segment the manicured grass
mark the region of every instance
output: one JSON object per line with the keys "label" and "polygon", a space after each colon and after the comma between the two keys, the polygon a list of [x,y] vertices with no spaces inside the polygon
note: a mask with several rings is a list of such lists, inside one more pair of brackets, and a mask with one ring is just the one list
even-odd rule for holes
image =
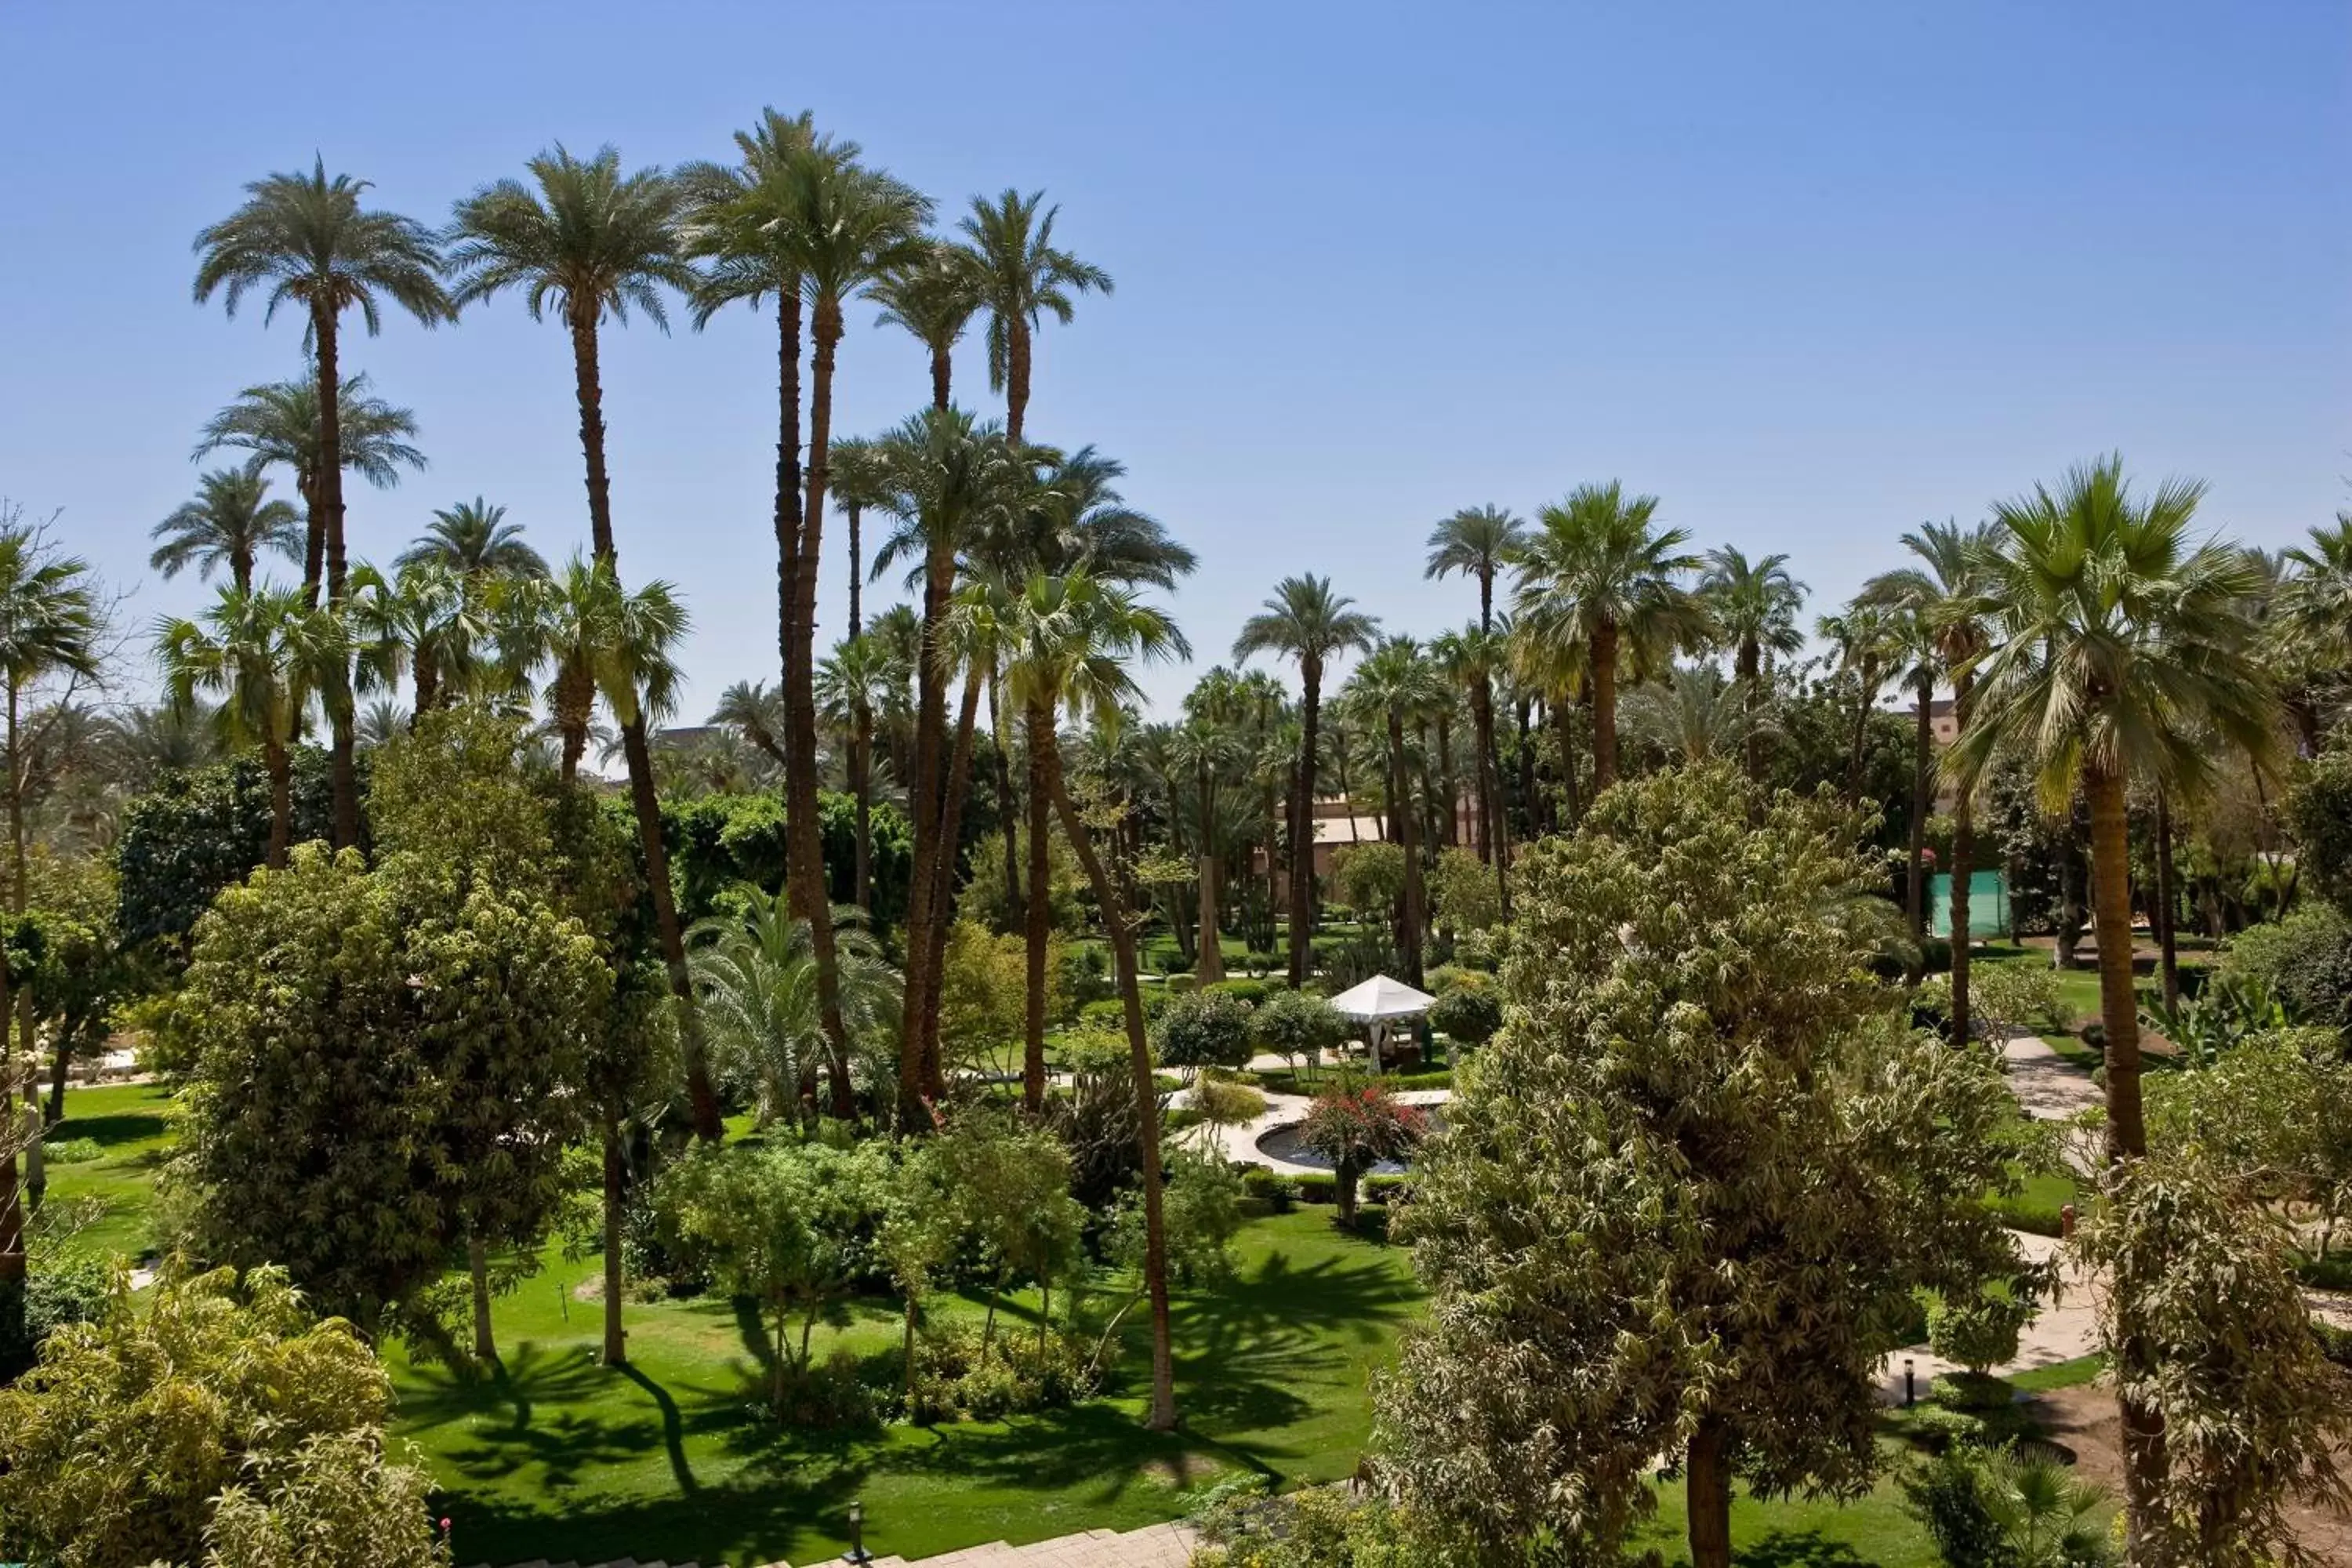
{"label": "manicured grass", "polygon": [[2106,1370],[2107,1360],[2104,1353],[2092,1354],[2020,1373],[2005,1380],[2021,1393],[2038,1394],[2085,1385],[2095,1382]]}
{"label": "manicured grass", "polygon": [[152,1182],[171,1150],[172,1091],[157,1085],[68,1089],[66,1104],[68,1115],[48,1135],[52,1142],[89,1138],[104,1151],[99,1160],[48,1165],[47,1202],[65,1209],[89,1204],[98,1211],[96,1220],[75,1235],[74,1245],[95,1251],[122,1253],[136,1259],[152,1249]]}
{"label": "manicured grass", "polygon": [[[421,1446],[445,1486],[460,1562],[634,1556],[709,1562],[821,1561],[845,1548],[845,1505],[864,1500],[871,1550],[920,1556],[1000,1538],[1021,1542],[1092,1528],[1131,1528],[1181,1512],[1181,1489],[1244,1468],[1289,1484],[1351,1474],[1370,1430],[1366,1376],[1392,1355],[1395,1334],[1419,1304],[1405,1253],[1335,1231],[1327,1212],[1303,1211],[1251,1222],[1239,1236],[1232,1279],[1180,1295],[1177,1305],[1179,1434],[1145,1433],[1136,1384],[1148,1368],[1149,1337],[1138,1312],[1127,1337],[1126,1385],[1082,1407],[1003,1421],[839,1434],[783,1430],[762,1418],[754,1391],[765,1342],[728,1301],[707,1300],[629,1305],[633,1368],[619,1372],[598,1365],[599,1307],[561,1288],[595,1273],[595,1263],[561,1263],[497,1304],[504,1374],[480,1383],[390,1354],[402,1401],[397,1430]],[[879,1352],[897,1342],[897,1310],[880,1300],[860,1304],[846,1326],[823,1331],[817,1352]]]}
{"label": "manicured grass", "polygon": [[[1743,1568],[1940,1568],[1940,1558],[1920,1524],[1906,1513],[1891,1472],[1906,1460],[1890,1453],[1887,1473],[1869,1494],[1851,1503],[1798,1499],[1759,1501],[1743,1488],[1735,1494],[1731,1523],[1736,1562]],[[1661,1484],[1657,1514],[1635,1535],[1633,1549],[1656,1548],[1668,1564],[1687,1564],[1687,1514],[1681,1483]]]}

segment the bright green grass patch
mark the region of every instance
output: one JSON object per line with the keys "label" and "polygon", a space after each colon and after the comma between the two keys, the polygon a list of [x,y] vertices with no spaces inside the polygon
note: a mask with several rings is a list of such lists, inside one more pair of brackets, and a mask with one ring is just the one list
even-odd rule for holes
{"label": "bright green grass patch", "polygon": [[2038,1394],[2086,1385],[2095,1382],[2106,1370],[2107,1359],[2104,1353],[2095,1353],[2020,1373],[2005,1380],[2021,1393]]}
{"label": "bright green grass patch", "polygon": [[[1939,1568],[1940,1558],[1921,1526],[1904,1510],[1901,1494],[1889,1474],[1865,1497],[1849,1503],[1796,1499],[1762,1502],[1742,1489],[1735,1493],[1731,1522],[1736,1562],[1742,1568]],[[1633,1548],[1657,1548],[1668,1564],[1687,1564],[1687,1516],[1683,1486],[1675,1482],[1660,1485],[1658,1513],[1634,1536]],[[1905,1461],[1890,1457],[1889,1470]]]}
{"label": "bright green grass patch", "polygon": [[49,1164],[46,1202],[69,1213],[89,1205],[98,1217],[75,1236],[75,1245],[95,1251],[122,1253],[136,1259],[152,1250],[152,1184],[171,1149],[173,1109],[171,1091],[160,1085],[68,1089],[66,1117],[48,1135],[53,1142],[90,1142],[98,1146],[97,1158]]}
{"label": "bright green grass patch", "polygon": [[[759,1331],[723,1300],[629,1304],[633,1368],[614,1372],[596,1363],[601,1309],[559,1288],[595,1274],[595,1263],[561,1263],[497,1303],[504,1376],[479,1384],[409,1362],[395,1345],[390,1358],[402,1400],[397,1431],[420,1444],[445,1487],[459,1561],[635,1557],[710,1562],[822,1561],[845,1547],[844,1508],[854,1497],[866,1502],[870,1549],[918,1557],[1001,1538],[1020,1542],[1095,1528],[1129,1529],[1181,1513],[1182,1489],[1244,1468],[1288,1484],[1351,1474],[1369,1434],[1368,1373],[1391,1358],[1397,1331],[1420,1303],[1405,1254],[1334,1230],[1326,1213],[1300,1212],[1249,1223],[1237,1240],[1234,1279],[1177,1298],[1178,1402],[1185,1430],[1167,1436],[1142,1431],[1135,1384],[1148,1365],[1149,1334],[1137,1313],[1127,1343],[1127,1387],[1080,1407],[1004,1421],[846,1434],[785,1431],[760,1418],[754,1389],[763,1354]],[[896,1307],[862,1302],[846,1329],[825,1331],[815,1352],[878,1351],[897,1341]]]}

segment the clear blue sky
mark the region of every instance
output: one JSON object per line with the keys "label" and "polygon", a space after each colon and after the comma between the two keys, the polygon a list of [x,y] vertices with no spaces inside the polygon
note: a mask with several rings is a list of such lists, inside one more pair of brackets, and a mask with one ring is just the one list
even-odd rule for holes
{"label": "clear blue sky", "polygon": [[[549,142],[616,143],[632,164],[719,156],[763,104],[807,109],[955,212],[971,193],[1042,186],[1064,205],[1059,235],[1118,285],[1040,342],[1031,428],[1041,439],[1096,444],[1129,464],[1129,499],[1165,519],[1204,561],[1175,605],[1197,647],[1213,658],[1278,575],[1317,570],[1398,629],[1433,633],[1473,612],[1469,589],[1421,582],[1422,539],[1436,516],[1488,500],[1526,510],[1586,479],[1621,478],[1704,542],[1790,552],[1822,608],[1894,560],[1901,529],[1958,515],[2114,447],[2144,476],[2183,470],[2211,480],[2210,521],[2252,543],[2284,544],[2352,499],[2347,153],[2352,148],[2352,11],[2341,4],[1693,5],[100,5],[13,0],[0,16],[0,492],[48,513],[149,617],[199,604],[203,589],[148,579],[147,529],[192,490],[194,429],[241,385],[298,370],[300,324],[191,304],[191,236],[236,205],[243,181],[311,160],[375,181],[375,200],[428,221]],[[624,571],[676,579],[695,612],[688,719],[731,679],[773,676],[772,332],[746,311],[666,337],[642,321],[609,334],[604,370]],[[433,468],[391,493],[352,492],[354,549],[386,558],[440,505],[484,493],[557,554],[586,534],[566,343],[507,300],[431,334],[400,321],[345,355],[419,415]],[[839,429],[877,429],[928,396],[918,353],[861,310],[841,356]],[[828,520],[827,636],[841,627],[840,525]],[[993,406],[976,350],[958,361],[960,397]]]}

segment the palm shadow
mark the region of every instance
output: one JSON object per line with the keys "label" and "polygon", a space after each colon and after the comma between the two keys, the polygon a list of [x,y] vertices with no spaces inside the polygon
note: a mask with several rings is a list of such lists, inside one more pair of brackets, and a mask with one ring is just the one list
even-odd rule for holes
{"label": "palm shadow", "polygon": [[1734,1552],[1733,1561],[1738,1568],[1874,1568],[1872,1563],[1843,1542],[1830,1541],[1815,1530],[1793,1531],[1776,1529],[1767,1533],[1761,1540]]}

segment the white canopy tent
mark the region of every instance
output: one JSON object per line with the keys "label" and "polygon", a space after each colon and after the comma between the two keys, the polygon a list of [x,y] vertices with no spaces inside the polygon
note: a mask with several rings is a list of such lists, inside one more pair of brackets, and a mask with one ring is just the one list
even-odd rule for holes
{"label": "white canopy tent", "polygon": [[1330,1004],[1339,1014],[1366,1024],[1373,1071],[1381,1070],[1381,1051],[1389,1024],[1393,1020],[1420,1017],[1434,1004],[1434,997],[1381,973],[1333,997]]}

